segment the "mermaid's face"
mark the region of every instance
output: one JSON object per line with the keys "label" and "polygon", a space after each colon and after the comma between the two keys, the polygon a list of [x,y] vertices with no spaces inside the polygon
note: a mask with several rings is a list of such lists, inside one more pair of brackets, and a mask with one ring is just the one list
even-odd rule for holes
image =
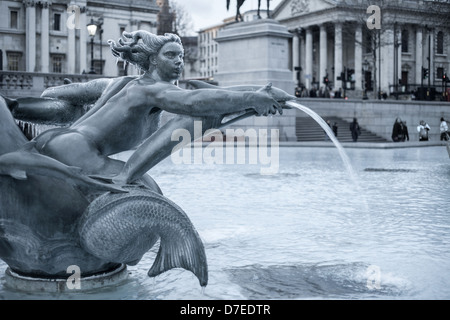
{"label": "mermaid's face", "polygon": [[156,64],[157,72],[161,80],[169,82],[172,82],[179,79],[182,74],[184,64],[183,60],[184,56],[184,52],[183,47],[179,44],[175,42],[168,42],[160,49],[153,63]]}

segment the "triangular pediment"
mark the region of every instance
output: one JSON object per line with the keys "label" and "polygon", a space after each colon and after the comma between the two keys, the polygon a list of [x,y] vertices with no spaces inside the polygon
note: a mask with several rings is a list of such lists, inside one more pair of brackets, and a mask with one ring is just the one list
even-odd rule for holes
{"label": "triangular pediment", "polygon": [[303,15],[308,14],[314,12],[319,12],[336,6],[339,0],[283,0],[275,9],[273,13],[273,18],[277,20],[281,20]]}

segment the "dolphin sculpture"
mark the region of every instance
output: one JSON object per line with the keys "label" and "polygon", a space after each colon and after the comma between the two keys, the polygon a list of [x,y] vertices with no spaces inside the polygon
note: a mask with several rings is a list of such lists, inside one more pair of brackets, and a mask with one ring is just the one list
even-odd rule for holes
{"label": "dolphin sculpture", "polygon": [[102,192],[127,192],[127,191],[115,185],[110,185],[98,182],[98,180],[92,179],[82,173],[82,169],[78,167],[68,166],[50,157],[40,154],[33,149],[35,142],[33,141],[28,143],[22,148],[15,152],[11,152],[0,156],[0,175],[7,175],[18,180],[27,180],[28,174],[35,175],[53,177],[63,180],[75,187],[87,189],[91,192],[95,191]]}

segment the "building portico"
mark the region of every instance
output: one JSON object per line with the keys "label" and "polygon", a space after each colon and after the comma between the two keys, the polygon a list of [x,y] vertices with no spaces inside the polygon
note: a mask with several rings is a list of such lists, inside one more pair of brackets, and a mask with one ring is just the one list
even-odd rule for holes
{"label": "building portico", "polygon": [[[443,74],[450,73],[450,41],[448,19],[450,4],[438,1],[393,1],[389,2],[356,0],[320,0],[316,1],[302,0],[284,0],[274,11],[272,17],[287,27],[293,36],[291,50],[293,78],[297,80],[298,86],[316,90],[327,87],[333,91],[350,90],[355,97],[362,97],[365,91],[372,92],[373,96],[386,95],[411,92],[421,87],[438,88],[443,84]],[[368,9],[371,3],[380,5],[379,18],[380,28],[368,22],[374,13]],[[422,73],[422,69],[428,69],[428,78]],[[431,20],[430,16],[431,12],[435,12]]]}

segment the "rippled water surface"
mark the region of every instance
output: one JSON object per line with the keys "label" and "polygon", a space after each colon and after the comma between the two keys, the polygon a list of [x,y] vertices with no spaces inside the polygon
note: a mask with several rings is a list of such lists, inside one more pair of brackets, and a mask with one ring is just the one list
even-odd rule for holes
{"label": "rippled water surface", "polygon": [[[260,165],[175,165],[168,158],[150,172],[167,196],[186,211],[204,241],[209,265],[209,283],[204,292],[191,272],[178,269],[170,271],[153,279],[147,278],[147,272],[153,262],[157,248],[151,249],[137,266],[129,267],[130,277],[120,285],[87,293],[72,293],[60,295],[19,293],[0,286],[0,298],[7,299],[250,299],[450,299],[450,161],[444,146],[406,149],[345,149],[358,179],[353,181],[335,148],[280,148],[279,174],[268,176],[260,175]],[[6,265],[1,261],[0,268],[5,269]]]}

